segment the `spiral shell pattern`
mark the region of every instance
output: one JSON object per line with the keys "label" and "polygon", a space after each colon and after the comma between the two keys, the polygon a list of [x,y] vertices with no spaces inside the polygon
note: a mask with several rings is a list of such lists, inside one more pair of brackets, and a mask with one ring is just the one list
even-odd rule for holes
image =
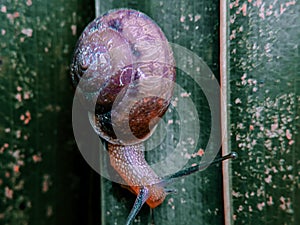
{"label": "spiral shell pattern", "polygon": [[[74,86],[79,89],[81,99],[84,105],[87,106],[89,111],[96,111],[91,120],[94,128],[101,137],[114,144],[129,144],[136,143],[136,140],[131,140],[132,134],[138,140],[142,141],[149,136],[159,119],[166,111],[171,99],[173,91],[173,83],[175,79],[175,63],[171,49],[165,36],[157,24],[144,14],[135,10],[127,9],[119,9],[107,13],[91,22],[82,33],[76,46],[71,67],[71,77]],[[121,133],[122,138],[117,134]]]}

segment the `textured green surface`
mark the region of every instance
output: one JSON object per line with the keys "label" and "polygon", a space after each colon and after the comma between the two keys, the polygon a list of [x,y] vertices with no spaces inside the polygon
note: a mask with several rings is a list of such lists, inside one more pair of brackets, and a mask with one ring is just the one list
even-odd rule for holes
{"label": "textured green surface", "polygon": [[230,35],[229,39],[230,69],[230,115],[231,143],[232,149],[239,149],[239,163],[233,163],[233,173],[232,190],[234,214],[233,218],[236,224],[288,224],[300,224],[300,188],[299,184],[300,166],[299,108],[300,92],[300,58],[299,51],[300,29],[300,6],[299,1],[230,1]]}
{"label": "textured green surface", "polygon": [[[69,67],[71,56],[76,40],[82,29],[93,16],[93,3],[77,0],[53,1],[22,1],[0,0],[0,120],[0,225],[40,224],[94,224],[98,214],[92,216],[93,208],[98,209],[99,202],[98,195],[91,196],[93,184],[90,180],[93,175],[77,151],[73,136],[71,122],[71,106],[73,94],[69,79]],[[97,183],[94,188],[99,192]],[[97,201],[90,201],[95,197]],[[82,7],[87,11],[81,11]]]}
{"label": "textured green surface", "polygon": [[[189,3],[185,1],[169,1],[98,1],[99,15],[111,9],[118,8],[131,8],[139,10],[145,13],[153,19],[162,29],[166,35],[169,41],[183,46],[191,50],[204,59],[218,78],[218,54],[219,49],[218,44],[218,28],[219,14],[218,1],[193,1]],[[161,224],[165,225],[172,224],[223,224],[222,187],[221,167],[213,167],[203,172],[181,180],[171,186],[178,190],[178,194],[169,195],[161,206],[154,209],[154,218],[155,224]],[[124,224],[135,199],[135,196],[125,189],[121,188],[118,184],[112,183],[106,179],[102,179],[102,224]],[[178,70],[178,78],[177,82],[185,89],[186,93],[190,93],[193,100],[197,106],[201,122],[201,131],[198,148],[189,150],[196,153],[199,148],[205,149],[210,131],[210,112],[205,98],[193,80],[183,73]],[[167,133],[163,142],[161,146],[154,151],[147,152],[147,158],[150,163],[160,160],[167,155],[172,153],[172,149],[178,141],[177,133],[179,128],[176,125],[178,118],[172,112],[177,111],[175,106],[175,110],[168,112],[164,119],[166,124],[170,121],[174,121],[174,126],[167,126]],[[150,211],[148,206],[144,206],[140,214],[138,215],[134,224],[150,224],[151,218]],[[200,157],[192,158],[190,163],[201,161]],[[178,105],[177,107],[185,107],[182,105]]]}

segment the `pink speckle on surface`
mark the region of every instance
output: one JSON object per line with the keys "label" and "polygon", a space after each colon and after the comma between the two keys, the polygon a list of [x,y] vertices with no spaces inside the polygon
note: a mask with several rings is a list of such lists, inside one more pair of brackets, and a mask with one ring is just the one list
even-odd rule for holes
{"label": "pink speckle on surface", "polygon": [[14,165],[13,169],[15,173],[19,173],[20,171],[20,166],[18,165]]}
{"label": "pink speckle on surface", "polygon": [[254,126],[252,125],[250,125],[249,128],[250,131],[254,130]]}
{"label": "pink speckle on surface", "polygon": [[239,5],[239,0],[235,0],[235,7],[238,7]]}
{"label": "pink speckle on surface", "polygon": [[280,203],[281,201],[280,207],[282,210],[286,210],[286,201],[284,197],[282,195],[280,198]]}
{"label": "pink speckle on surface", "polygon": [[32,37],[33,30],[30,28],[26,28],[22,29],[21,33],[25,34],[27,37]]}
{"label": "pink speckle on surface", "polygon": [[24,100],[25,98],[26,100],[30,98],[30,92],[28,91],[29,92],[25,92],[23,96]]}
{"label": "pink speckle on surface", "polygon": [[265,182],[267,183],[271,183],[272,181],[272,175],[267,175],[269,176],[265,178]]}
{"label": "pink speckle on surface", "polygon": [[286,131],[286,138],[289,140],[291,140],[292,136],[292,134],[288,128]]}
{"label": "pink speckle on surface", "polygon": [[232,32],[229,38],[231,39],[229,40],[232,40],[236,38],[236,30],[232,30]]}
{"label": "pink speckle on surface", "polygon": [[239,98],[238,97],[235,101],[235,104],[237,104],[241,103],[241,99]]}
{"label": "pink speckle on surface", "polygon": [[6,13],[7,11],[7,7],[3,5],[2,7],[1,5],[1,12]]}
{"label": "pink speckle on surface", "polygon": [[252,5],[259,7],[262,5],[262,0],[258,0]]}
{"label": "pink speckle on surface", "polygon": [[48,175],[44,175],[43,179],[42,188],[42,192],[45,193],[49,191],[49,188],[51,184],[50,180],[50,176]]}
{"label": "pink speckle on surface", "polygon": [[204,151],[202,148],[200,148],[197,153],[198,156],[203,156],[205,152]]}
{"label": "pink speckle on surface", "polygon": [[24,123],[25,125],[29,123],[31,119],[31,114],[28,110],[27,112],[26,110],[25,115],[23,113],[20,117],[20,120],[24,121]]}
{"label": "pink speckle on surface", "polygon": [[15,97],[18,101],[19,102],[23,101],[22,100],[22,95],[19,93],[17,93]]}
{"label": "pink speckle on surface", "polygon": [[190,159],[191,157],[192,156],[188,153],[185,153],[184,157],[187,159]]}
{"label": "pink speckle on surface", "polygon": [[247,14],[247,4],[245,3],[243,3],[242,8],[243,16],[246,16]]}
{"label": "pink speckle on surface", "polygon": [[27,0],[26,3],[27,6],[31,6],[32,4],[32,0]]}
{"label": "pink speckle on surface", "polygon": [[265,202],[261,202],[263,203],[259,203],[258,202],[257,207],[260,211],[262,211],[264,206],[265,206]]}
{"label": "pink speckle on surface", "polygon": [[280,7],[280,15],[284,13],[286,11],[286,7],[285,9],[283,4],[281,4]]}
{"label": "pink speckle on surface", "polygon": [[47,208],[47,212],[46,215],[47,217],[51,217],[53,214],[53,210],[52,206],[48,206]]}
{"label": "pink speckle on surface", "polygon": [[169,125],[174,123],[175,122],[171,119],[169,119],[167,124],[169,124]]}
{"label": "pink speckle on surface", "polygon": [[273,132],[277,130],[279,125],[278,126],[278,122],[277,122],[271,125],[271,131],[273,131]]}
{"label": "pink speckle on surface", "polygon": [[8,187],[5,187],[5,197],[9,199],[12,199],[13,197],[13,190]]}
{"label": "pink speckle on surface", "polygon": [[196,22],[201,19],[201,15],[195,15],[194,20]]}
{"label": "pink speckle on surface", "polygon": [[16,138],[19,139],[20,138],[22,133],[21,130],[17,130],[16,133]]}
{"label": "pink speckle on surface", "polygon": [[14,18],[18,18],[20,15],[20,13],[18,12],[14,12],[14,15],[13,13]]}
{"label": "pink speckle on surface", "polygon": [[237,220],[237,215],[235,214],[232,216],[234,221]]}
{"label": "pink speckle on surface", "polygon": [[295,1],[286,2],[286,3],[287,8],[289,6],[297,4],[296,3],[296,1],[294,0]]}
{"label": "pink speckle on surface", "polygon": [[267,202],[267,203],[269,206],[274,204],[272,196],[269,196],[269,198]]}
{"label": "pink speckle on surface", "polygon": [[17,19],[20,15],[19,12],[14,12],[13,14],[9,13],[6,14],[7,18],[12,21],[10,22],[13,22],[16,17]]}
{"label": "pink speckle on surface", "polygon": [[6,33],[6,30],[5,29],[1,29],[1,34],[3,37]]}
{"label": "pink speckle on surface", "polygon": [[182,22],[182,24],[185,20],[185,16],[182,15],[180,18],[180,22]]}
{"label": "pink speckle on surface", "polygon": [[35,163],[41,162],[42,160],[42,158],[40,154],[35,154],[37,155],[33,155],[32,158]]}

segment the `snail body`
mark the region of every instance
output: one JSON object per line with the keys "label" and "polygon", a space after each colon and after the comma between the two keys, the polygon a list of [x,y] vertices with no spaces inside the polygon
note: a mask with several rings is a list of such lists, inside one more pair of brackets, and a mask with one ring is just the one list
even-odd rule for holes
{"label": "snail body", "polygon": [[144,14],[135,10],[125,9],[111,11],[96,19],[87,26],[81,35],[75,49],[71,70],[71,77],[73,84],[81,92],[82,102],[90,112],[95,111],[94,115],[90,115],[90,121],[97,134],[108,142],[108,150],[111,164],[134,193],[138,194],[141,187],[148,187],[148,193],[147,204],[153,208],[162,203],[166,195],[163,187],[155,185],[160,179],[147,163],[144,157],[144,147],[142,142],[151,136],[159,119],[166,112],[171,100],[175,78],[175,62],[169,45],[165,36],[157,24]]}
{"label": "snail body", "polygon": [[[146,202],[152,209],[164,202],[167,192],[164,187],[174,179],[199,171],[207,167],[208,165],[198,166],[181,171],[166,178],[159,178],[147,163],[144,157],[144,147],[143,142],[150,137],[160,119],[166,111],[170,103],[173,93],[175,77],[175,62],[172,51],[164,34],[156,23],[143,13],[129,9],[113,10],[94,20],[85,28],[78,41],[75,49],[71,69],[71,77],[73,85],[80,94],[81,101],[89,113],[90,122],[98,136],[107,141],[108,151],[111,165],[135,194],[137,198],[126,224],[130,224],[142,206]],[[226,159],[235,157],[235,155],[230,155],[215,161],[216,162]]]}

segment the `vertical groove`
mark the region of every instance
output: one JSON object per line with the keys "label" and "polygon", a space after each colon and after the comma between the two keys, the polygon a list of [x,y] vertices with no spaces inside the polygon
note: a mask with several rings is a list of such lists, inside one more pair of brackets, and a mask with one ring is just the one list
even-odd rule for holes
{"label": "vertical groove", "polygon": [[96,18],[100,16],[101,15],[100,12],[101,12],[100,7],[100,0],[96,0],[95,3],[95,12]]}
{"label": "vertical groove", "polygon": [[[227,41],[229,25],[228,22],[228,4],[227,0],[221,0],[220,3],[220,69],[221,91],[221,114],[222,136],[222,154],[225,155],[229,153],[228,120],[229,117],[228,112],[228,108],[229,97],[228,93],[229,88],[228,83],[228,43]],[[232,209],[230,187],[231,187],[230,176],[231,172],[230,171],[230,166],[228,161],[223,163],[223,182],[224,216],[224,225],[232,225]]]}

